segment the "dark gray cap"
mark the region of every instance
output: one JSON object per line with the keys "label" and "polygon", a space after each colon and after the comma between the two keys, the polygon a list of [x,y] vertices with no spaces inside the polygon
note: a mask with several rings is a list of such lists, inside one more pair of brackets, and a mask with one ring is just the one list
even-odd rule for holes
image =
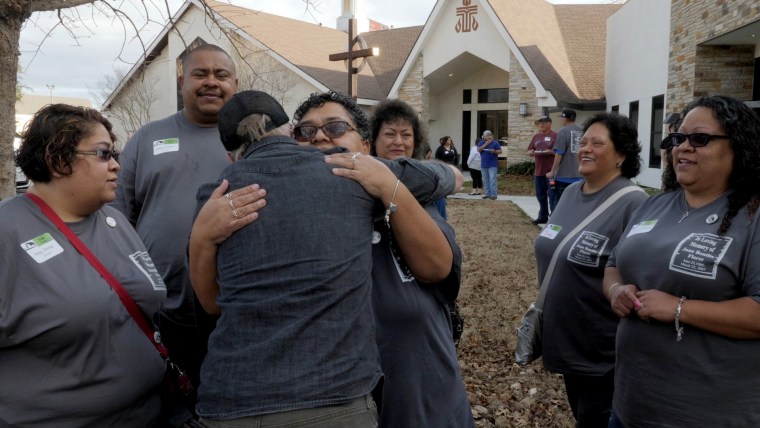
{"label": "dark gray cap", "polygon": [[237,135],[237,129],[241,121],[248,116],[252,114],[266,114],[272,120],[266,124],[266,131],[270,131],[283,125],[289,122],[290,119],[279,102],[273,97],[265,92],[249,90],[237,93],[224,105],[220,112],[218,126],[221,141],[227,151],[233,151],[240,147],[245,141]]}

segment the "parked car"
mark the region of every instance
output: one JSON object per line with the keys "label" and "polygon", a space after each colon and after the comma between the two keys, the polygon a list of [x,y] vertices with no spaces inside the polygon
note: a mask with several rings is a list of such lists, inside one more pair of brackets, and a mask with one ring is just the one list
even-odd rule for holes
{"label": "parked car", "polygon": [[31,182],[26,176],[23,172],[20,167],[16,166],[15,178],[16,184],[16,189],[17,193],[24,192],[31,186]]}

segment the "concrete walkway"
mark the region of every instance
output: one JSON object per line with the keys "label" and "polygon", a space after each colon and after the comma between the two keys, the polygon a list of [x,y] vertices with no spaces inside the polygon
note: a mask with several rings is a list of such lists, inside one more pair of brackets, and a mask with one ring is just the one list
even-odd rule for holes
{"label": "concrete walkway", "polygon": [[[489,202],[508,201],[512,201],[528,215],[532,219],[537,218],[539,210],[539,205],[535,196],[520,196],[498,195],[496,201],[487,201]],[[448,198],[455,199],[482,200],[482,195],[471,195],[464,193],[457,193],[448,197]]]}
{"label": "concrete walkway", "polygon": [[[538,215],[539,209],[538,201],[535,196],[521,196],[497,195],[497,201],[512,201],[528,215],[532,219],[536,219]],[[461,199],[482,200],[482,195],[469,195],[465,193],[457,193],[448,197],[450,198]],[[472,180],[468,171],[462,171],[465,183]]]}

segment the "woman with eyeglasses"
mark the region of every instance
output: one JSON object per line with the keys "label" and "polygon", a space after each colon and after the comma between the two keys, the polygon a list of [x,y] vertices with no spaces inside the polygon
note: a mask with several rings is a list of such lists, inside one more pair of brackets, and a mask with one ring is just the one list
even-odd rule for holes
{"label": "woman with eyeglasses", "polygon": [[760,204],[760,119],[741,101],[723,96],[698,98],[684,109],[679,132],[669,134],[668,161],[663,177],[664,193],[649,198],[633,216],[607,265],[603,288],[613,310],[621,319],[617,332],[615,386],[611,427],[686,427],[690,426],[751,427],[760,426],[760,395],[753,393],[760,383],[760,366],[756,361],[760,351],[760,238],[757,209]]}
{"label": "woman with eyeglasses", "polygon": [[0,201],[0,316],[0,425],[47,427],[78,426],[121,426],[148,427],[156,425],[161,406],[159,390],[166,368],[164,359],[103,276],[75,247],[66,234],[74,235],[89,249],[135,303],[139,313],[148,327],[166,298],[165,286],[141,240],[123,215],[106,204],[115,199],[116,177],[121,167],[117,162],[111,123],[94,109],[55,104],[44,107],[35,114],[24,133],[16,162],[34,183],[27,194]]}

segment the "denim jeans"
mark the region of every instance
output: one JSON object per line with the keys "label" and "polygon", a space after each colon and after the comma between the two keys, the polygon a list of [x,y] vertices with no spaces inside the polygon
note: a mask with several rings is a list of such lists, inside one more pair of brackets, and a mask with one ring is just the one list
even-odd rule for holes
{"label": "denim jeans", "polygon": [[223,420],[212,420],[204,418],[200,420],[201,425],[210,428],[255,428],[276,427],[281,428],[296,427],[332,428],[377,427],[377,412],[375,404],[371,396],[367,395],[344,404],[338,405],[303,409],[266,414],[258,416],[246,417]]}
{"label": "denim jeans", "polygon": [[608,426],[608,428],[625,428],[625,427],[622,422],[613,408],[611,414],[610,420]]}
{"label": "denim jeans", "polygon": [[550,207],[552,212],[553,212],[563,193],[566,188],[573,183],[567,182],[562,182],[555,179],[555,187],[552,198],[550,198]]}
{"label": "denim jeans", "polygon": [[498,167],[491,167],[487,168],[483,167],[481,171],[482,173],[484,185],[484,196],[497,196],[497,177]]}
{"label": "denim jeans", "polygon": [[535,192],[540,208],[537,219],[542,220],[548,220],[549,214],[549,203],[554,197],[554,192],[549,185],[549,179],[544,176],[534,176],[534,182]]}

